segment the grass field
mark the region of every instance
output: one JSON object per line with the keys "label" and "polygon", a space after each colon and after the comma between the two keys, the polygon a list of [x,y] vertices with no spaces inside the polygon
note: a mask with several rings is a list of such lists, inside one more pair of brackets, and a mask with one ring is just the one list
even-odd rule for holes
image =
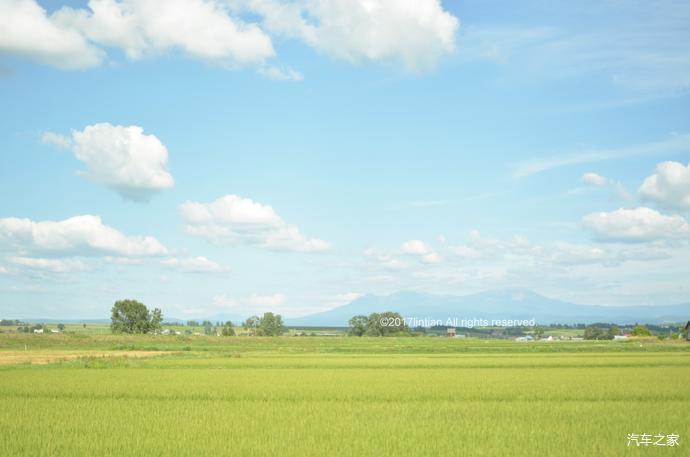
{"label": "grass field", "polygon": [[[690,455],[686,441],[690,435],[690,344],[649,341],[522,343],[508,341],[431,338],[250,338],[62,335],[0,335],[0,358],[22,352],[28,354],[21,364],[0,365],[0,456],[31,455],[128,455],[319,456],[335,455],[412,456],[488,455],[505,456],[553,456]],[[679,434],[679,447],[627,447],[628,433]],[[32,364],[32,353],[38,358],[53,355],[52,364]],[[146,358],[132,358],[133,352],[145,351]],[[79,358],[59,358],[78,351]]]}

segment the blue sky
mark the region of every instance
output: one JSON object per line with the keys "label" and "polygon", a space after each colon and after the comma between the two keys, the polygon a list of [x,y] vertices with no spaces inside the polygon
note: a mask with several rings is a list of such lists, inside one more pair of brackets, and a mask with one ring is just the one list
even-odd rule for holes
{"label": "blue sky", "polygon": [[444,294],[466,294],[493,288],[524,287],[556,298],[589,304],[670,304],[690,301],[690,7],[684,2],[551,2],[433,1],[222,1],[156,2],[131,0],[80,2],[0,0],[0,297],[2,317],[105,317],[116,298],[135,297],[177,318],[276,311],[292,317],[332,308],[363,294],[415,290]]}

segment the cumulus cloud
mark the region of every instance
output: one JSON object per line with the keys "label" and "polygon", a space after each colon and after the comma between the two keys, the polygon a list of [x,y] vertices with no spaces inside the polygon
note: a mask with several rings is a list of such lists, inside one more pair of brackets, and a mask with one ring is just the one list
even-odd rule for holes
{"label": "cumulus cloud", "polygon": [[300,0],[293,2],[274,0],[245,0],[248,9],[263,16],[263,26],[275,35],[299,39],[314,48],[329,55],[352,62],[392,60],[401,61],[407,70],[422,71],[434,66],[439,58],[455,51],[455,39],[459,24],[458,19],[443,9],[439,0],[362,0],[347,2],[336,0]]}
{"label": "cumulus cloud", "polygon": [[64,7],[54,15],[63,26],[79,31],[90,40],[103,46],[121,48],[130,59],[138,59],[169,50],[178,50],[192,57],[234,65],[260,63],[275,54],[270,37],[255,24],[244,22],[239,18],[230,16],[225,2],[213,0],[167,0],[163,2],[155,0],[89,0],[89,10]]}
{"label": "cumulus cloud", "polygon": [[196,273],[216,273],[226,271],[224,267],[218,263],[211,260],[203,256],[195,256],[197,257],[181,258],[172,258],[161,261],[162,264],[183,272]]}
{"label": "cumulus cloud", "polygon": [[690,236],[690,226],[685,219],[677,215],[664,215],[652,209],[644,207],[631,209],[621,208],[612,212],[600,212],[587,215],[583,218],[583,225],[593,233],[595,238],[602,241],[641,242],[663,239],[672,239]]}
{"label": "cumulus cloud", "polygon": [[656,172],[652,175],[645,179],[639,190],[640,196],[644,199],[653,201],[661,206],[669,208],[686,209],[690,209],[690,163],[686,166],[679,162],[667,161],[656,165]]}
{"label": "cumulus cloud", "polygon": [[115,126],[108,123],[100,123],[88,126],[81,131],[72,131],[71,139],[48,131],[42,135],[42,142],[63,147],[70,147],[76,158],[85,163],[87,170],[83,173],[88,179],[111,188],[127,199],[135,201],[147,201],[154,193],[174,186],[174,180],[168,169],[168,150],[156,136],[144,134],[141,126]]}
{"label": "cumulus cloud", "polygon": [[105,49],[121,49],[131,61],[172,51],[232,68],[252,65],[265,77],[282,80],[299,80],[303,77],[295,70],[268,65],[268,60],[276,55],[271,36],[296,39],[325,54],[352,62],[395,60],[402,62],[406,69],[417,72],[432,68],[441,57],[454,51],[459,20],[442,7],[440,0],[362,0],[347,2],[340,0],[166,0],[90,0],[87,7],[64,6],[49,16],[34,0],[0,0],[0,52],[22,56],[64,69],[83,68],[100,64],[107,55]]}
{"label": "cumulus cloud", "polygon": [[256,245],[270,250],[279,251],[318,252],[329,250],[329,244],[323,240],[304,237],[296,226],[288,224],[276,213],[272,207],[235,195],[227,195],[209,203],[189,202],[180,205],[180,212],[185,224],[185,231],[190,234],[200,236],[218,244],[241,244]]}
{"label": "cumulus cloud", "polygon": [[621,182],[612,180],[604,176],[591,172],[583,174],[582,180],[586,185],[603,188],[607,188],[614,194],[622,198],[629,198],[631,197],[629,193]]}
{"label": "cumulus cloud", "polygon": [[0,218],[0,247],[4,246],[25,253],[41,253],[53,256],[70,256],[113,255],[130,257],[163,255],[168,251],[156,238],[148,236],[127,236],[113,228],[103,224],[100,217],[91,215],[74,216],[61,221],[33,221],[29,219],[15,218]]}
{"label": "cumulus cloud", "polygon": [[426,263],[438,263],[442,260],[438,253],[433,250],[429,245],[420,240],[409,240],[401,244],[401,249],[402,253],[416,256]]}
{"label": "cumulus cloud", "polygon": [[595,173],[589,172],[582,175],[582,180],[585,184],[594,186],[599,187],[605,187],[609,182],[607,178]]}
{"label": "cumulus cloud", "polygon": [[33,61],[50,65],[63,69],[80,69],[99,65],[103,58],[104,53],[92,45],[76,30],[61,23],[56,18],[55,14],[49,16],[44,9],[33,0],[0,0],[0,53],[14,55],[26,58]]}

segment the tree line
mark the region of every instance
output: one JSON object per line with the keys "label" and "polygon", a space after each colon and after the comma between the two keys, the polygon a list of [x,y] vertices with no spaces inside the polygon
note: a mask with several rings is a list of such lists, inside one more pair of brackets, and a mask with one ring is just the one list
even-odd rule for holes
{"label": "tree line", "polygon": [[388,311],[380,313],[373,313],[369,315],[359,315],[352,317],[349,321],[349,325],[350,329],[349,334],[353,336],[408,336],[412,335],[411,329],[407,326],[404,318],[397,312]]}
{"label": "tree line", "polygon": [[[163,312],[158,308],[150,310],[142,303],[136,300],[117,300],[111,310],[111,329],[113,333],[141,334],[154,333],[161,333],[163,322]],[[248,334],[259,336],[281,336],[286,330],[281,315],[267,312],[260,316],[252,316],[241,324]],[[232,336],[236,334],[232,321],[219,322],[215,325],[206,319],[200,324],[196,321],[188,321],[187,326],[202,326],[206,335],[219,334],[223,336]]]}

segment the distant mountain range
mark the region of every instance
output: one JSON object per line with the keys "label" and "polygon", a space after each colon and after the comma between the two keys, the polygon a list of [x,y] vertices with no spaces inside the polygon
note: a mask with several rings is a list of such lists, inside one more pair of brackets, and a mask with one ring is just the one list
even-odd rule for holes
{"label": "distant mountain range", "polygon": [[[600,322],[624,324],[641,323],[656,324],[685,322],[690,320],[690,303],[660,306],[600,306],[575,304],[545,297],[527,289],[501,289],[463,296],[439,295],[415,292],[400,292],[389,295],[366,295],[338,308],[297,318],[286,318],[285,323],[289,326],[340,327],[347,326],[349,319],[356,315],[368,315],[374,312],[392,311],[398,312],[407,319],[413,318],[445,321],[450,318],[465,319],[500,319],[525,320],[534,319],[539,326],[557,323],[567,324]],[[109,319],[27,319],[26,322],[55,323],[110,323]],[[238,326],[247,316],[224,314],[194,319],[199,322],[206,320],[213,322],[232,320]],[[165,322],[185,322],[180,319],[168,317]]]}
{"label": "distant mountain range", "polygon": [[348,304],[328,311],[292,319],[286,319],[286,324],[292,326],[345,326],[351,317],[357,315],[367,315],[374,312],[391,311],[399,312],[403,317],[446,321],[448,318],[469,319],[535,319],[537,324],[545,325],[555,323],[565,324],[607,322],[623,324],[640,323],[658,324],[668,322],[684,322],[690,319],[690,303],[664,306],[600,306],[575,304],[548,298],[526,289],[502,289],[463,296],[437,295],[414,292],[401,292],[389,295],[365,295]]}

